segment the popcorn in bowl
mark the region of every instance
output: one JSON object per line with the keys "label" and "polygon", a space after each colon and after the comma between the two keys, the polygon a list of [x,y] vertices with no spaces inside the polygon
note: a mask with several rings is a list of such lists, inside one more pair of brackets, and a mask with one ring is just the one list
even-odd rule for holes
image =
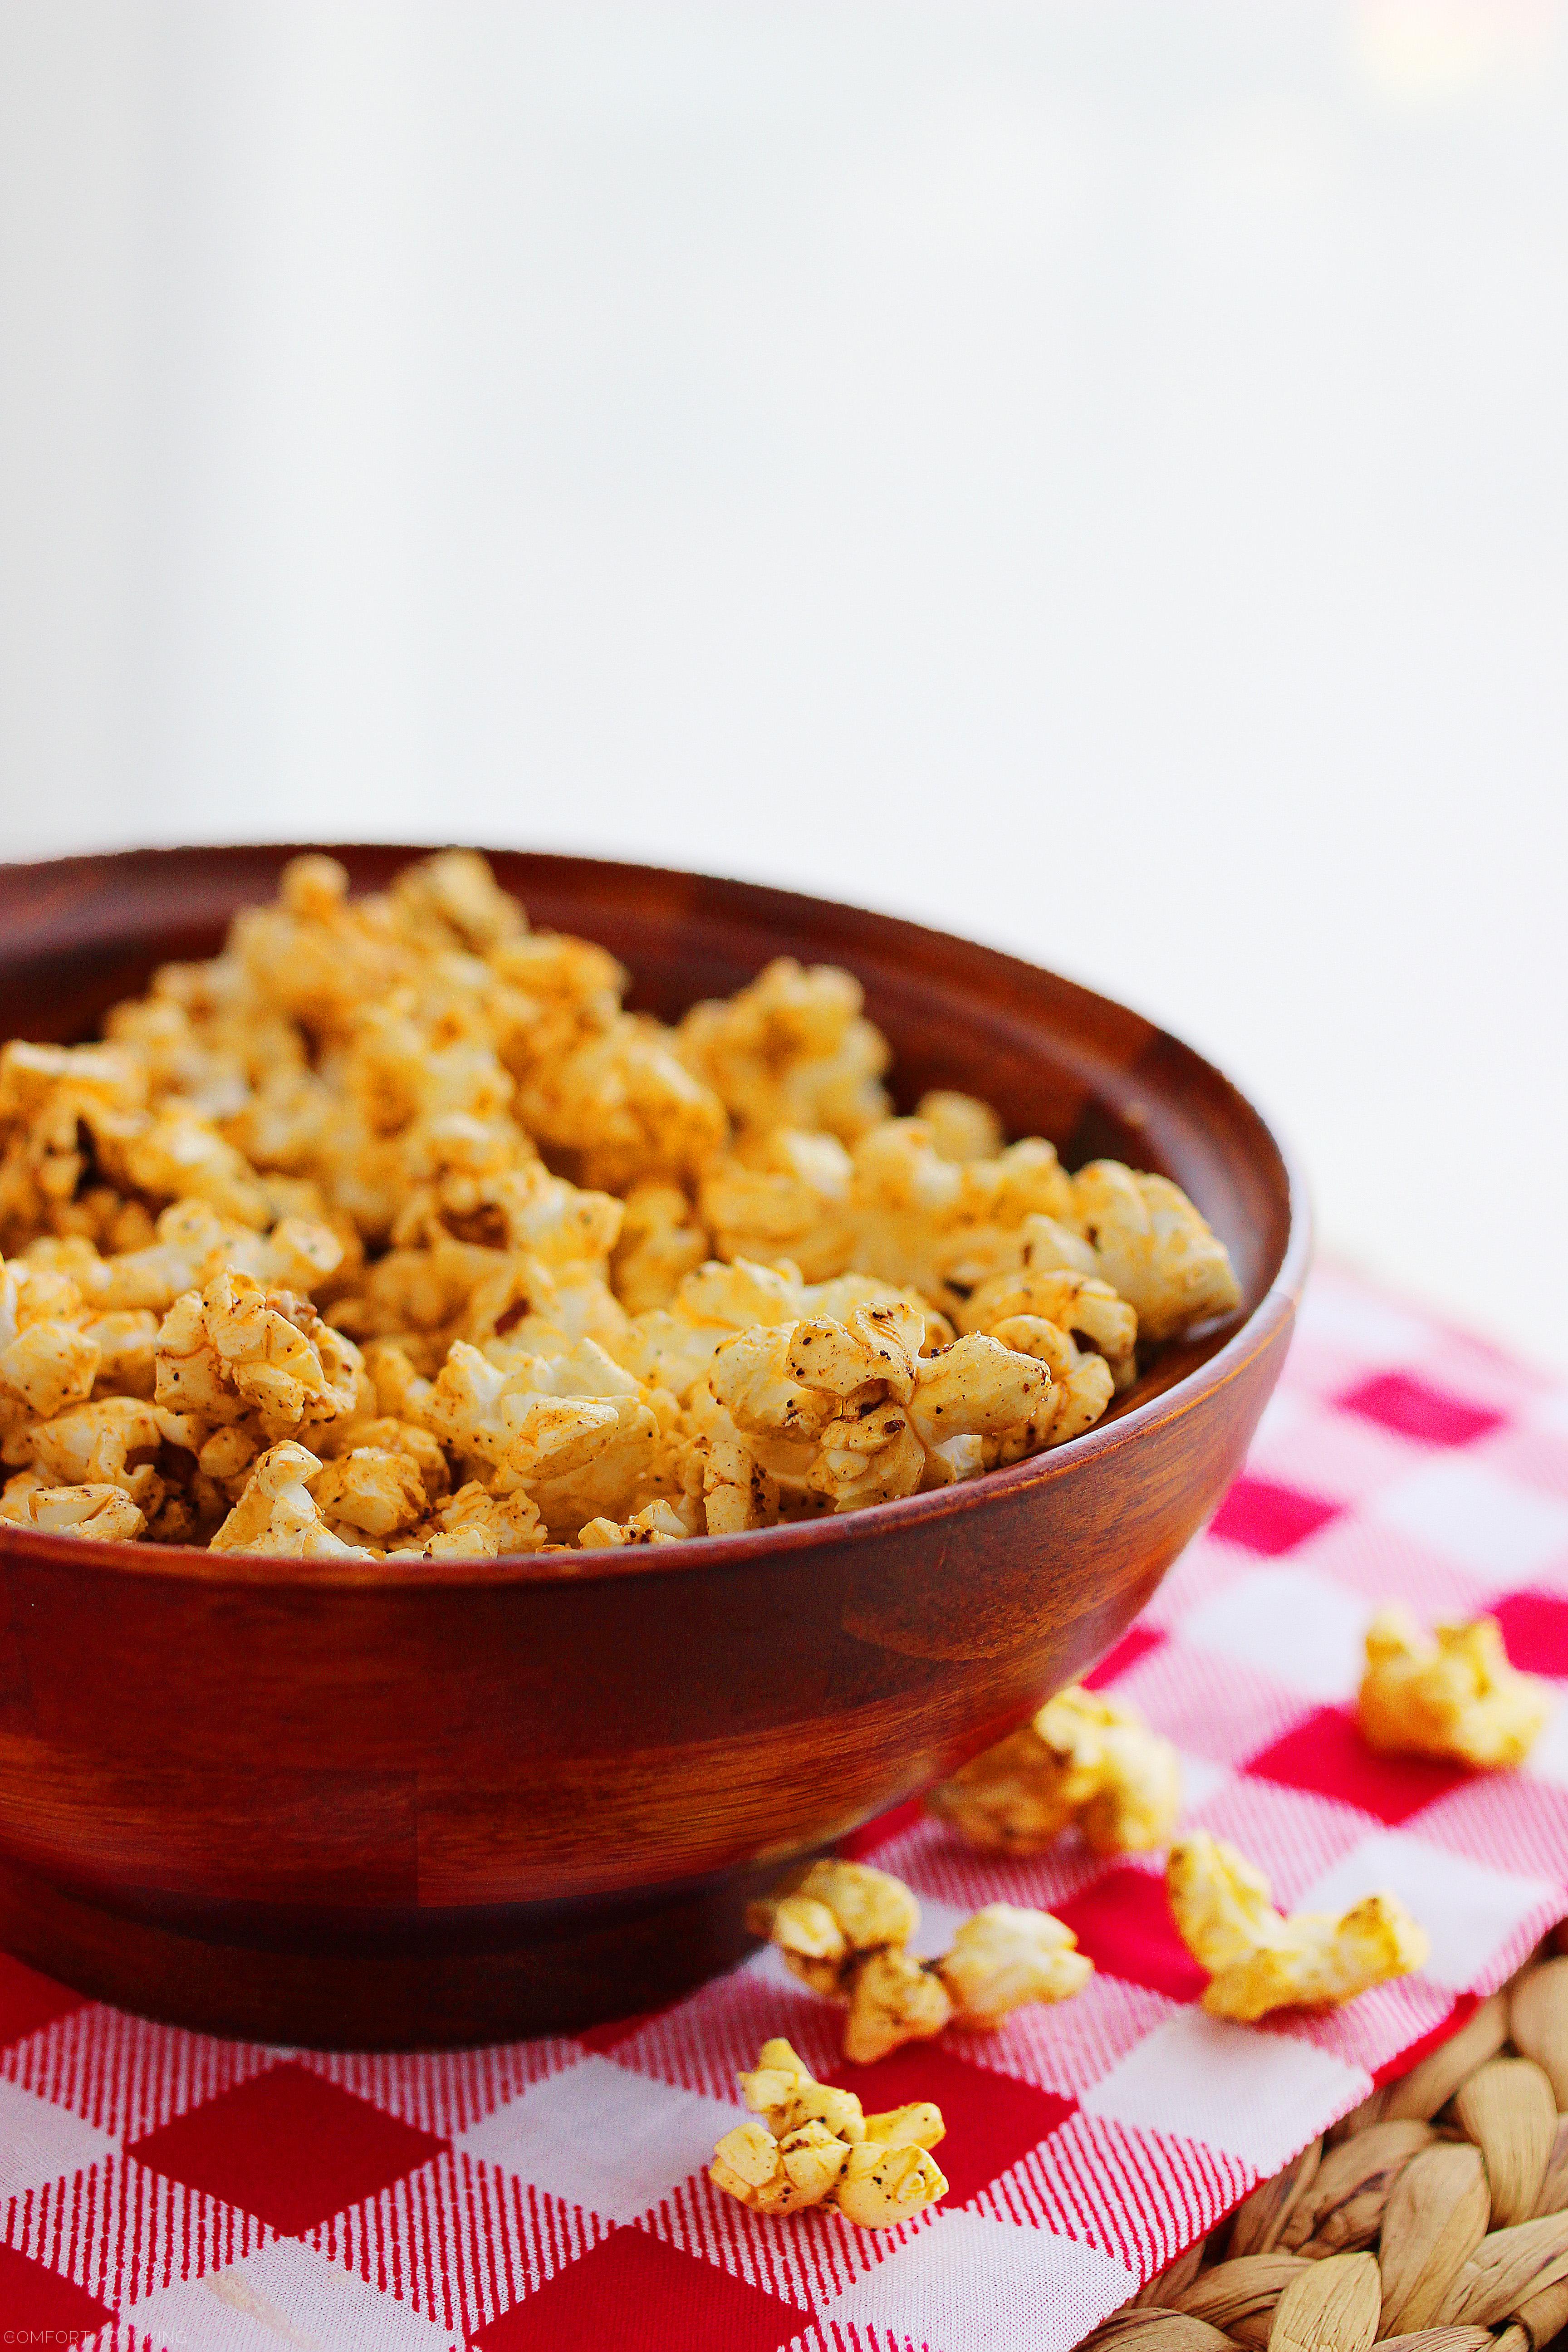
{"label": "popcorn in bowl", "polygon": [[1073,1440],[1137,1378],[1138,1353],[1240,1304],[1226,1250],[1175,1185],[1105,1160],[1071,1174],[1041,1138],[1008,1142],[988,1105],[946,1091],[898,1118],[881,1083],[892,1056],[849,973],[778,959],[729,1000],[698,1004],[673,1026],[625,1008],[626,973],[595,943],[535,931],[479,856],[452,849],[407,866],[385,891],[351,898],[344,869],[323,855],[292,859],[273,904],[242,910],[216,958],[164,967],[83,1046],[12,1042],[0,1050],[0,1520],[18,1527],[308,1559],[478,1558],[689,1541],[934,1491]]}

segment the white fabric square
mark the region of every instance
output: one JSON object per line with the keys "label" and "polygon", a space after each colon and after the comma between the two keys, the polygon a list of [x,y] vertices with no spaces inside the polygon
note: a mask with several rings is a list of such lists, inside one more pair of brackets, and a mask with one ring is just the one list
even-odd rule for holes
{"label": "white fabric square", "polygon": [[1371,1292],[1336,1283],[1331,1276],[1320,1276],[1305,1293],[1298,1312],[1298,1328],[1303,1338],[1321,1344],[1341,1348],[1380,1363],[1397,1364],[1427,1355],[1433,1344],[1433,1328],[1419,1317]]}
{"label": "white fabric square", "polygon": [[1198,1809],[1235,1777],[1228,1767],[1191,1754],[1184,1750],[1180,1754],[1182,1790],[1182,1822],[1189,1822]]}
{"label": "white fabric square", "polygon": [[1046,2230],[1007,2224],[972,2211],[943,2211],[818,2311],[820,2320],[906,2335],[932,2352],[1065,2352],[1137,2289],[1134,2274],[1109,2255]]}
{"label": "white fabric square", "polygon": [[632,2072],[596,2053],[526,2091],[456,2137],[454,2147],[612,2221],[626,2223],[637,2219],[678,2182],[710,2163],[717,2139],[746,2117],[743,2108]]}
{"label": "white fabric square", "polygon": [[1382,1491],[1369,1501],[1368,1510],[1376,1518],[1413,1535],[1436,1551],[1487,1576],[1500,1588],[1557,1563],[1568,1564],[1568,1503],[1494,1475],[1480,1465],[1461,1459],[1442,1460]]}
{"label": "white fabric square", "polygon": [[23,2194],[58,2178],[88,2168],[118,2147],[115,2140],[67,2108],[57,2105],[10,2081],[0,2079],[0,2200]]}
{"label": "white fabric square", "polygon": [[1530,1776],[1560,1788],[1568,1789],[1568,1702],[1558,1702],[1521,1769]]}
{"label": "white fabric square", "polygon": [[445,2352],[461,2339],[414,2312],[406,2302],[381,2291],[297,2239],[280,2239],[226,2268],[177,2283],[128,2306],[126,2316],[139,2344],[145,2338],[171,2352],[285,2352],[285,2347],[331,2347],[331,2352]]}
{"label": "white fabric square", "polygon": [[1265,1670],[1278,1682],[1321,1701],[1342,1701],[1357,1687],[1364,1662],[1364,1631],[1373,1611],[1365,1600],[1300,1568],[1258,1568],[1202,1604],[1182,1621],[1179,1630],[1183,1645],[1217,1651]]}
{"label": "white fabric square", "polygon": [[1371,2091],[1371,2076],[1310,2045],[1210,2016],[1194,2007],[1172,2015],[1080,2096],[1080,2109],[1130,2126],[1188,2137],[1238,2156],[1264,2177],[1277,2169],[1313,2134]]}
{"label": "white fabric square", "polygon": [[1368,1894],[1385,1890],[1398,1896],[1428,1933],[1432,1952],[1422,1972],[1427,1979],[1454,1991],[1467,1989],[1521,1921],[1561,1892],[1545,1879],[1500,1874],[1449,1849],[1428,1845],[1418,1837],[1390,1830],[1367,1837],[1299,1895],[1293,1909],[1339,1912]]}

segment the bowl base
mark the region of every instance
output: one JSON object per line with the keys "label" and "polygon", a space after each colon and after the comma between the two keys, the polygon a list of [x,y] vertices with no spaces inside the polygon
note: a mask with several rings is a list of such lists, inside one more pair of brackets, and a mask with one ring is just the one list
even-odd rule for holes
{"label": "bowl base", "polygon": [[329,2049],[387,2050],[468,2045],[591,2027],[665,2006],[756,1948],[743,1924],[744,1906],[778,1876],[778,1864],[677,1887],[582,1904],[515,1906],[459,1928],[436,1914],[385,1928],[350,1920],[300,1928],[286,1940],[237,1941],[234,1927],[172,1926],[63,1890],[16,1864],[0,1860],[0,1946],[33,1968],[94,1999],[184,2028],[248,2040]]}

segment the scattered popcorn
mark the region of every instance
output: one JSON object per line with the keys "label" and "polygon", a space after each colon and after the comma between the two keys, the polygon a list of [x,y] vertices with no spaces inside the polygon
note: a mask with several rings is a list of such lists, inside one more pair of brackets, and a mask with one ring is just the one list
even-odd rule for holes
{"label": "scattered popcorn", "polygon": [[1032,2003],[1057,2003],[1079,1991],[1092,1973],[1092,1963],[1077,1950],[1074,1934],[1048,1914],[997,1902],[984,1907],[956,1929],[950,1952],[936,1965],[952,2004],[953,2023],[983,2031],[999,2026],[1015,2009]]}
{"label": "scattered popcorn", "polygon": [[1281,1915],[1273,1907],[1268,1883],[1235,1848],[1201,1832],[1173,1844],[1167,1864],[1167,1893],[1174,1925],[1192,1955],[1212,1974],[1202,2004],[1211,2014],[1249,2022],[1284,2005],[1321,2007],[1345,2002],[1374,1985],[1420,1969],[1429,1953],[1429,1937],[1394,1895],[1379,1893],[1364,1898],[1337,1918],[1328,1914]]}
{"label": "scattered popcorn", "polygon": [[[0,1045],[0,1450],[12,1522],[309,1558],[481,1559],[727,1537],[955,1485],[1075,1438],[1137,1377],[1138,1350],[1237,1302],[1225,1250],[1174,1186],[1105,1161],[1071,1175],[1042,1138],[1008,1142],[991,1106],[940,1088],[899,1118],[882,1084],[891,1057],[851,974],[778,958],[729,1000],[697,1003],[674,1025],[626,1008],[629,975],[594,942],[535,930],[480,856],[451,849],[410,864],[383,890],[356,897],[336,859],[307,854],[283,867],[275,901],[239,913],[218,956],[157,971],[144,996],[110,1009],[100,1043]],[[887,1947],[864,1982],[867,2035],[911,2032],[947,2000],[940,1979]]]}
{"label": "scattered popcorn", "polygon": [[1166,1844],[1175,1827],[1181,1806],[1180,1766],[1176,1751],[1128,1705],[1074,1685],[1047,1703],[1026,1727],[979,1757],[931,1793],[930,1805],[980,1852],[1026,1856],[1043,1852],[1069,1826],[1076,1826],[1097,1854],[1147,1851]]}
{"label": "scattered popcorn", "polygon": [[716,2186],[759,2213],[780,2214],[831,2204],[862,2228],[885,2228],[910,2218],[945,2194],[948,2184],[929,2152],[946,2134],[940,2109],[931,2103],[916,2103],[882,2114],[866,2116],[856,2095],[815,2082],[786,2040],[764,2042],[755,2069],[738,2077],[743,2098],[760,2120],[737,2126],[718,2142],[710,2175]]}
{"label": "scattered popcorn", "polygon": [[866,1864],[829,1860],[814,1863],[779,1893],[749,1907],[746,1925],[776,1945],[791,1971],[818,1993],[847,2008],[843,2050],[851,2062],[870,2064],[912,2041],[933,2038],[952,2023],[980,2030],[999,2026],[1015,2009],[1030,2002],[1061,2000],[1078,1991],[1092,1972],[1091,1962],[1076,1952],[1073,1934],[1050,1916],[999,1903],[978,1913],[956,1930],[951,1952],[938,1960],[922,1960],[906,1948],[919,1927],[919,1906],[911,1891],[899,1879]]}
{"label": "scattered popcorn", "polygon": [[1522,1763],[1550,1717],[1554,1699],[1548,1685],[1510,1666],[1497,1621],[1486,1616],[1467,1624],[1439,1624],[1429,1641],[1408,1612],[1395,1605],[1379,1612],[1365,1636],[1366,1668],[1359,1693],[1359,1717],[1364,1738],[1377,1749],[1448,1757],[1479,1768],[1513,1767]]}

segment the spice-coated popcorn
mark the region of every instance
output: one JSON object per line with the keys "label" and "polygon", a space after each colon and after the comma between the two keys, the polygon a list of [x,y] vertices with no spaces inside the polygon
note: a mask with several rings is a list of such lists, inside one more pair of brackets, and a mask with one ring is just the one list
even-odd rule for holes
{"label": "spice-coated popcorn", "polygon": [[1020,2005],[1062,2000],[1080,1990],[1092,1971],[1091,1962],[1076,1951],[1074,1935],[1050,1916],[1002,1904],[989,1906],[957,1928],[949,1954],[934,1960],[920,1958],[907,1948],[919,1927],[919,1906],[903,1882],[868,1865],[831,1860],[815,1863],[747,1911],[747,1926],[778,1948],[791,1971],[818,1993],[847,2007],[844,2053],[852,2063],[872,2063],[912,2041],[934,2038],[951,2023],[979,2030],[995,2028]]}
{"label": "spice-coated popcorn", "polygon": [[759,2120],[738,2126],[719,2141],[709,2174],[715,2185],[759,2213],[784,2214],[831,2204],[861,2227],[880,2229],[908,2219],[945,2194],[948,2184],[929,2152],[946,2134],[941,2110],[931,2102],[917,2102],[886,2113],[866,2116],[855,2094],[815,2082],[787,2041],[778,2038],[763,2043],[756,2068],[739,2076],[742,2097]]}
{"label": "spice-coated popcorn", "polygon": [[1393,1605],[1378,1612],[1365,1636],[1366,1667],[1358,1696],[1361,1727],[1369,1743],[1379,1749],[1447,1757],[1479,1768],[1516,1766],[1523,1761],[1551,1716],[1554,1698],[1548,1685],[1510,1666],[1498,1622],[1486,1616],[1467,1624],[1440,1624],[1429,1641],[1407,1611]]}
{"label": "spice-coated popcorn", "polygon": [[1230,1844],[1196,1832],[1171,1847],[1167,1866],[1167,1895],[1174,1925],[1194,1957],[1212,1973],[1202,2004],[1211,2014],[1250,2022],[1282,2006],[1322,2007],[1347,2001],[1371,1987],[1420,1969],[1430,1950],[1428,1936],[1395,1896],[1382,1892],[1367,1896],[1336,1917],[1329,1914],[1280,1915],[1274,1907],[1268,1880]]}
{"label": "spice-coated popcorn", "polygon": [[302,1444],[287,1440],[271,1447],[258,1459],[238,1500],[211,1540],[211,1549],[219,1551],[252,1551],[297,1558],[370,1558],[374,1556],[362,1548],[347,1544],[331,1532],[309,1485],[322,1465]]}
{"label": "spice-coated popcorn", "polygon": [[974,1759],[933,1792],[929,1802],[978,1851],[1026,1856],[1043,1852],[1068,1827],[1076,1826],[1095,1853],[1104,1855],[1153,1849],[1167,1843],[1181,1811],[1181,1778],[1177,1751],[1126,1704],[1073,1685],[1047,1702],[1024,1727]]}
{"label": "spice-coated popcorn", "polygon": [[[535,930],[479,856],[453,849],[416,862],[362,897],[330,856],[290,860],[273,903],[239,913],[218,956],[164,967],[84,1045],[14,1041],[0,1047],[0,1440],[11,1522],[313,1557],[480,1559],[726,1536],[949,1486],[1068,1441],[1093,1424],[1137,1373],[1136,1348],[1236,1302],[1224,1249],[1174,1186],[1105,1162],[1071,1175],[1041,1138],[1007,1142],[995,1111],[973,1096],[936,1089],[898,1118],[882,1084],[892,1057],[850,974],[776,959],[727,1001],[700,1003],[673,1025],[625,1005],[629,975],[595,942]],[[936,2003],[941,1979],[883,1960],[883,2008]]]}

